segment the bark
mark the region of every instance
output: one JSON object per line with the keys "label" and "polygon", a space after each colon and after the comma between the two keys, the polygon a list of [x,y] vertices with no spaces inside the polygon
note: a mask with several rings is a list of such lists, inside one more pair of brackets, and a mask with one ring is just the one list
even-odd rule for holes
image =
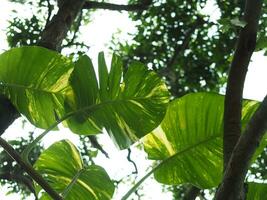
{"label": "bark", "polygon": [[225,100],[224,121],[224,142],[223,146],[224,154],[224,169],[226,169],[227,164],[231,156],[231,154],[241,134],[241,118],[242,102],[242,98],[244,83],[248,67],[252,54],[255,49],[257,32],[259,19],[262,5],[263,1],[261,0],[253,1],[255,0],[247,0],[245,10],[244,21],[248,24],[241,30],[240,34],[236,49],[230,69],[227,85]]}
{"label": "bark", "polygon": [[84,4],[85,0],[66,0],[59,4],[59,10],[58,12],[47,25],[44,30],[43,30],[41,39],[38,45],[49,49],[60,51],[60,48],[63,40],[67,35],[67,33],[69,30],[76,17],[81,10]]}
{"label": "bark", "polygon": [[245,199],[245,195],[243,192],[243,186],[246,175],[253,155],[258,147],[260,142],[266,131],[267,127],[267,95],[248,124],[244,133],[240,138],[233,152],[223,178],[223,180],[217,192],[216,196],[216,200],[241,200]]}

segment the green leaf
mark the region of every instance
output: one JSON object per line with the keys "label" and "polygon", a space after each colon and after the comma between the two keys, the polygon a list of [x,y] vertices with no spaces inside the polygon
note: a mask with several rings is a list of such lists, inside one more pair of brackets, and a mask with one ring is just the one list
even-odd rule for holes
{"label": "green leaf", "polygon": [[[169,94],[163,81],[153,72],[148,70],[145,66],[140,63],[135,63],[130,66],[124,77],[122,77],[122,62],[117,56],[113,56],[111,70],[108,76],[108,81],[107,81],[105,69],[99,70],[104,72],[99,84],[101,88],[97,90],[103,95],[104,88],[107,84],[106,90],[108,94],[105,98],[99,98],[93,103],[87,100],[91,98],[91,94],[86,91],[90,85],[88,84],[91,75],[94,76],[94,75],[91,69],[91,61],[87,56],[80,59],[88,60],[81,65],[79,61],[75,64],[75,68],[71,76],[72,93],[70,92],[66,103],[67,109],[73,109],[74,111],[78,109],[84,111],[79,113],[81,117],[88,119],[83,123],[74,118],[68,119],[68,124],[71,130],[78,134],[91,134],[94,132],[89,129],[83,128],[89,124],[92,128],[94,126],[99,128],[104,127],[120,148],[126,148],[138,139],[142,137],[157,127],[162,120],[165,114],[167,105],[169,98]],[[78,106],[75,100],[71,101],[71,99],[81,99],[83,103],[83,108]],[[94,88],[95,96],[98,94]],[[103,58],[101,58],[101,63],[103,62]],[[84,77],[80,75],[84,73]]]}
{"label": "green leaf", "polygon": [[255,51],[259,51],[264,49],[267,48],[267,38],[264,34],[260,34],[262,35],[259,35],[256,46]]}
{"label": "green leaf", "polygon": [[109,91],[108,83],[108,71],[105,60],[103,51],[98,55],[98,63],[99,81],[99,87],[100,99],[103,101],[108,99],[108,89]]}
{"label": "green leaf", "polygon": [[109,77],[109,89],[110,99],[116,99],[118,96],[120,92],[120,87],[122,71],[122,62],[120,58],[114,54],[113,54],[111,66]]}
{"label": "green leaf", "polygon": [[[81,56],[79,60],[75,64],[75,66],[70,78],[70,83],[73,90],[69,90],[66,96],[67,101],[65,102],[65,106],[66,112],[70,112],[74,110],[82,110],[73,117],[67,120],[68,125],[71,130],[76,133],[83,134],[95,134],[100,132],[101,128],[93,121],[89,118],[87,112],[82,109],[88,106],[97,104],[99,101],[99,96],[98,85],[93,65],[90,59],[86,56]],[[76,91],[74,96],[73,91]]]}
{"label": "green leaf", "polygon": [[73,68],[73,64],[70,59],[65,58],[56,52],[40,47],[22,47],[12,49],[0,55],[0,84],[3,92],[11,101],[16,107],[19,112],[26,116],[29,121],[39,128],[47,128],[56,121],[55,112],[57,116],[62,117],[64,113],[64,96],[65,90],[68,86],[68,82],[69,76]]}
{"label": "green leaf", "polygon": [[[175,184],[190,183],[200,188],[210,188],[218,185],[221,179],[223,162],[223,146],[222,148],[223,124],[224,96],[211,93],[193,93],[185,96],[170,103],[165,117],[160,126],[150,134],[144,138],[145,149],[150,159],[163,161],[154,174],[157,181],[166,184]],[[243,104],[242,117],[242,124],[243,128],[250,118],[258,106],[259,102],[253,101],[245,100]],[[266,143],[266,139],[261,146],[261,149]]]}
{"label": "green leaf", "polygon": [[266,199],[267,189],[267,184],[263,183],[259,183],[249,182],[248,185],[248,190],[246,198],[248,200],[264,200]]}
{"label": "green leaf", "polygon": [[[82,160],[78,151],[74,145],[70,141],[66,140],[62,140],[53,144],[41,154],[39,158],[36,162],[34,166],[37,171],[44,176],[44,177],[49,183],[57,192],[65,194],[65,200],[110,200],[112,197],[115,188],[113,184],[108,175],[102,167],[95,165],[91,165],[84,168],[83,165]],[[40,199],[51,199],[42,191],[37,191],[38,193],[42,192],[43,197]],[[68,190],[64,190],[67,188],[68,186]]]}

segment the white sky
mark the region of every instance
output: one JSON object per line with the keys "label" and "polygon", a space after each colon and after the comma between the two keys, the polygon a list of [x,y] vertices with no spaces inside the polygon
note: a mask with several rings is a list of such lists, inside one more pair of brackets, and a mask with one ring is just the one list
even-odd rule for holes
{"label": "white sky", "polygon": [[[82,37],[90,47],[89,54],[95,61],[99,51],[109,52],[109,51],[106,45],[111,39],[112,33],[116,32],[118,28],[124,31],[133,32],[135,31],[134,25],[130,21],[126,12],[98,11],[93,16],[95,20],[86,27],[82,27],[81,32],[84,33]],[[260,52],[254,54],[249,69],[245,84],[244,97],[249,99],[262,100],[267,93],[267,57],[264,57]],[[133,170],[133,166],[126,160],[127,151],[118,151],[109,139],[107,135],[100,136],[100,143],[105,144],[104,149],[108,152],[112,152],[110,155],[111,159],[105,159],[101,154],[97,160],[96,158],[96,163],[104,167],[112,178],[119,179],[128,174]],[[7,27],[7,21],[9,18],[9,14],[14,7],[11,8],[6,0],[1,0],[0,15],[0,52],[7,48],[5,33],[4,29]],[[163,199],[171,199],[171,194],[160,192],[162,191],[159,183],[155,183],[153,180],[147,180],[143,187],[147,195],[144,199],[148,200]],[[73,141],[78,141],[75,135],[70,133],[66,128],[61,131],[59,132],[50,133],[44,138],[46,146],[50,144],[54,141],[60,140],[67,137]],[[149,166],[150,162],[145,159],[145,153],[138,152],[133,150],[133,158],[137,163],[138,169],[141,169],[138,180],[145,174],[144,170]],[[5,137],[14,138],[27,134],[26,131],[21,129],[21,123],[18,119],[15,124],[10,127],[4,135]],[[124,193],[130,188],[128,184],[119,184],[120,187],[113,200],[119,200]],[[0,193],[0,199],[2,200],[21,199],[16,195],[5,196],[6,188],[1,188]],[[27,130],[33,130],[34,128],[30,124]],[[119,3],[126,3],[126,0],[122,1],[116,1]],[[123,37],[127,36],[125,32],[122,36]],[[37,135],[40,131],[36,131]],[[214,15],[214,8],[212,12]]]}

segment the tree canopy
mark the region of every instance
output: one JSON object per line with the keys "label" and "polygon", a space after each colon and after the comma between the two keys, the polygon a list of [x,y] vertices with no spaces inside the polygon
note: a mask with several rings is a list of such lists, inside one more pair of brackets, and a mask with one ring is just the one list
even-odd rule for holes
{"label": "tree canopy", "polygon": [[[115,182],[102,167],[94,163],[88,149],[92,146],[107,155],[95,136],[105,130],[119,149],[129,148],[134,142],[139,141],[150,159],[155,161],[154,166],[142,179],[134,183],[132,188],[121,198],[125,200],[131,196],[152,173],[158,182],[173,186],[170,190],[174,192],[173,199],[193,199],[197,197],[206,198],[205,191],[209,191],[215,199],[241,200],[246,199],[263,199],[267,186],[253,181],[264,181],[266,170],[266,139],[265,135],[267,111],[266,97],[262,103],[251,100],[243,100],[242,93],[247,70],[252,53],[259,50],[266,50],[266,18],[267,2],[250,0],[229,2],[219,1],[177,1],[129,0],[127,5],[108,2],[78,0],[38,0],[11,0],[29,7],[33,13],[30,18],[21,17],[21,13],[14,13],[7,31],[7,41],[11,48],[0,55],[1,115],[1,135],[18,116],[23,115],[35,126],[45,130],[37,137],[8,142],[0,136],[0,144],[6,152],[1,152],[1,185],[11,181],[11,192],[20,192],[25,196],[33,193],[36,199],[111,199],[114,194]],[[130,34],[132,40],[122,41],[119,34],[114,36],[109,46],[113,54],[110,66],[106,63],[104,54],[99,52],[97,68],[86,54],[89,48],[80,38],[80,27],[91,22],[91,13],[98,9],[129,12],[130,19],[136,24],[136,32]],[[60,123],[76,134],[80,135],[82,146],[79,150],[72,141],[62,140],[53,144],[44,151],[39,142],[49,131],[57,129]],[[64,48],[68,48],[71,53],[65,56],[60,53]],[[218,94],[219,91],[225,91],[225,95]],[[15,167],[12,158],[18,163]],[[131,161],[129,154],[127,158]]]}

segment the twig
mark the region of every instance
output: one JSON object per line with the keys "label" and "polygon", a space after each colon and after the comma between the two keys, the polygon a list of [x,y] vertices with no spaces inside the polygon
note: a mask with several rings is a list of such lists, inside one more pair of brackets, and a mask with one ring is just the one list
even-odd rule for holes
{"label": "twig", "polygon": [[138,174],[138,170],[136,164],[131,158],[131,149],[130,148],[126,149],[128,150],[127,159],[129,162],[133,164],[135,171],[132,172],[132,174]]}
{"label": "twig", "polygon": [[96,136],[88,136],[89,139],[93,147],[97,149],[102,153],[108,158],[109,158],[109,155],[108,154],[98,142]]}
{"label": "twig", "polygon": [[24,171],[30,175],[32,179],[36,181],[54,200],[63,200],[63,198],[58,194],[54,190],[43,178],[39,173],[35,171],[33,167],[29,164],[23,161],[23,160],[20,156],[11,145],[9,145],[1,136],[0,139],[0,146],[2,146],[7,153],[21,166]]}

